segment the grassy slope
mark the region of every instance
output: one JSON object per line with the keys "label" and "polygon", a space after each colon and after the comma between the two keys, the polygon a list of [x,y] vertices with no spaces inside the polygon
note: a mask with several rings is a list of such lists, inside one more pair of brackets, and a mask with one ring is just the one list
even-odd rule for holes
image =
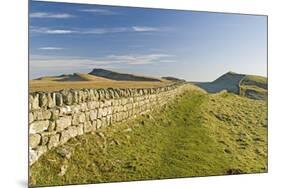
{"label": "grassy slope", "polygon": [[49,76],[41,77],[37,79],[33,80],[34,81],[40,82],[41,81],[111,81],[108,79],[96,76],[83,73],[75,73],[73,74],[68,74],[57,76]]}
{"label": "grassy slope", "polygon": [[109,79],[108,79],[92,75],[81,73],[74,73],[73,75],[69,75],[67,76],[63,79],[60,81],[77,81],[75,80],[80,81],[78,80],[85,81],[106,81],[104,82],[108,81],[112,81]]}
{"label": "grassy slope", "polygon": [[239,85],[240,87],[240,95],[248,97],[248,98],[257,99],[267,100],[267,96],[268,92],[267,91],[268,87],[267,82],[267,78],[265,77],[253,75],[247,75],[241,80]]}
{"label": "grassy slope", "polygon": [[[48,76],[29,81],[29,86],[30,92],[41,91],[56,91],[64,89],[70,89],[93,88],[147,88],[159,87],[171,84],[173,82],[165,79],[160,79],[159,78],[160,82],[150,81],[120,81],[109,79],[102,77],[88,74],[80,73],[75,73],[73,74],[57,76]],[[148,78],[147,76],[142,78]]]}
{"label": "grassy slope", "polygon": [[[262,76],[252,75],[247,75],[243,80],[243,82],[247,85],[251,85],[252,82],[252,85],[257,85],[255,84],[261,85],[259,86],[266,89],[267,87],[266,88],[267,84],[267,78]],[[265,86],[262,86],[263,85]]]}
{"label": "grassy slope", "polygon": [[[267,172],[267,140],[266,103],[262,101],[252,100],[232,94],[224,93],[210,95],[199,91],[190,91],[179,97],[174,102],[148,115],[144,115],[137,118],[99,132],[104,132],[105,137],[100,134],[87,134],[70,140],[64,147],[69,147],[73,154],[70,159],[63,158],[54,149],[43,156],[31,168],[31,183],[39,185],[54,185],[118,181],[183,177],[197,176],[220,175],[238,173]],[[58,176],[60,169],[64,164],[68,167],[65,176]]]}
{"label": "grassy slope", "polygon": [[159,87],[171,84],[173,82],[163,80],[162,82],[158,82],[132,81],[116,81],[112,80],[106,81],[102,80],[90,81],[64,81],[36,80],[33,80],[29,81],[29,88],[30,92],[41,91],[56,91],[64,89],[71,89],[92,88],[148,88]]}

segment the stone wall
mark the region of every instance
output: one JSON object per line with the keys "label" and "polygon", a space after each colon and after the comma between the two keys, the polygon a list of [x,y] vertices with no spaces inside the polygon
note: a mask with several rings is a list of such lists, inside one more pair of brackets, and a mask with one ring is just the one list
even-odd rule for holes
{"label": "stone wall", "polygon": [[41,155],[50,149],[66,142],[71,138],[76,136],[95,131],[103,127],[110,126],[115,123],[123,121],[127,119],[148,111],[156,107],[161,106],[170,100],[175,96],[185,90],[185,84],[175,84],[173,85],[160,88],[138,89],[92,89],[70,90],[64,90],[56,92],[35,92],[29,94],[29,157],[30,165],[34,163]]}

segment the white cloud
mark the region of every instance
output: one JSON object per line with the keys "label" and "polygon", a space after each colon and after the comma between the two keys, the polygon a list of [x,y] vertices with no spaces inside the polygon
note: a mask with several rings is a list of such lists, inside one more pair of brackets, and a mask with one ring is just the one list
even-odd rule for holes
{"label": "white cloud", "polygon": [[55,47],[40,47],[39,50],[61,50],[65,48]]}
{"label": "white cloud", "polygon": [[116,15],[119,13],[106,9],[81,9],[78,11],[92,13],[103,15]]}
{"label": "white cloud", "polygon": [[133,26],[132,29],[137,32],[144,32],[153,31],[157,31],[160,29],[153,27],[139,26]]}
{"label": "white cloud", "polygon": [[47,30],[46,33],[49,34],[67,34],[74,33],[74,31],[68,30],[57,29],[55,30]]}
{"label": "white cloud", "polygon": [[134,65],[141,64],[150,64],[159,62],[164,58],[168,58],[173,57],[173,55],[165,54],[143,54],[139,55],[110,55],[106,57],[108,59],[114,61],[112,62],[117,62]]}
{"label": "white cloud", "polygon": [[114,28],[96,28],[83,30],[77,31],[81,34],[101,34],[114,33],[129,32],[130,32],[130,28],[124,27],[116,27]]}
{"label": "white cloud", "polygon": [[75,17],[75,16],[70,14],[64,13],[55,13],[39,12],[33,12],[35,13],[31,13],[30,16],[29,14],[30,18],[52,18],[63,19]]}
{"label": "white cloud", "polygon": [[168,30],[165,28],[150,27],[142,26],[122,27],[101,28],[97,28],[75,29],[59,29],[43,27],[37,27],[31,26],[30,29],[31,32],[45,34],[104,34],[115,33],[134,32],[160,32]]}
{"label": "white cloud", "polygon": [[31,32],[45,34],[68,34],[75,33],[75,31],[74,30],[60,29],[56,29],[41,27],[35,27],[31,26],[30,29]]}

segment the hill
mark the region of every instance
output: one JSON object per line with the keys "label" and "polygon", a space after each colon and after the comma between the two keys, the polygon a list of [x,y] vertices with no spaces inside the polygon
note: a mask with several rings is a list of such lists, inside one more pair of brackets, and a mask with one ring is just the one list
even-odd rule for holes
{"label": "hill", "polygon": [[239,94],[239,85],[240,81],[246,76],[243,74],[238,74],[231,72],[229,72],[221,76],[212,82],[203,82],[197,83],[195,84],[204,89],[208,92],[210,93],[214,93],[219,92],[223,90],[227,90],[229,92],[236,93],[234,94]]}
{"label": "hill", "polygon": [[260,99],[264,100],[267,99],[267,80],[265,77],[253,75],[238,74],[233,72],[229,72],[221,76],[212,82],[204,82],[194,83],[198,86],[210,93],[215,93],[219,92],[223,90],[240,95],[245,96],[252,99]]}
{"label": "hill", "polygon": [[[168,85],[174,83],[168,80],[137,76],[130,74],[123,74],[105,70],[99,68],[99,71],[94,71],[93,74],[78,73],[70,74],[65,74],[57,76],[48,76],[42,77],[29,81],[29,92],[40,91],[56,91],[64,89],[70,89],[93,88],[149,88],[160,87]],[[106,72],[112,74],[105,75]],[[97,76],[99,74],[104,76]],[[97,75],[92,75],[96,73]]]}
{"label": "hill", "polygon": [[87,74],[79,73],[75,73],[73,74],[65,74],[58,76],[51,76],[41,77],[34,80],[49,81],[61,81],[59,82],[68,81],[111,81],[108,79],[91,75]]}
{"label": "hill", "polygon": [[247,75],[241,80],[240,85],[240,95],[248,97],[248,98],[257,99],[267,100],[268,90],[267,78],[260,76],[251,75]]}
{"label": "hill", "polygon": [[[185,80],[173,77],[163,77],[160,79],[151,77],[139,76],[131,74],[120,73],[107,70],[103,69],[93,69],[90,73],[86,74],[81,73],[67,74],[62,75],[58,76],[49,76],[43,77],[30,81],[29,87],[31,92],[36,91],[54,91],[64,89],[96,88],[142,88],[159,87],[171,84],[174,82],[185,82]],[[267,100],[267,78],[261,76],[251,75],[239,74],[232,72],[228,72],[218,78],[212,82],[202,82],[192,83],[198,86],[210,93],[216,93],[225,90],[232,93],[247,97],[253,99]]]}
{"label": "hill", "polygon": [[154,78],[151,77],[139,76],[131,74],[123,73],[114,72],[109,70],[101,69],[94,69],[88,74],[93,75],[106,78],[113,80],[124,81],[154,81],[159,82],[162,80]]}
{"label": "hill", "polygon": [[184,79],[180,79],[175,77],[167,76],[169,77],[160,77],[163,79],[175,82],[185,82],[185,80]]}

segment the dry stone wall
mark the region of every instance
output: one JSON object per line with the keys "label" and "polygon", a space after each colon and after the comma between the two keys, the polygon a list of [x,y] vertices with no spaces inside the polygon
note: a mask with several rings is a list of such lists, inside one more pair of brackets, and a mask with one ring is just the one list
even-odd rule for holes
{"label": "dry stone wall", "polygon": [[51,149],[66,142],[71,138],[76,136],[95,131],[100,128],[110,126],[115,123],[123,121],[129,118],[149,111],[154,108],[161,106],[174,98],[178,94],[182,93],[185,89],[185,84],[175,84],[173,85],[160,88],[136,89],[92,89],[70,90],[64,90],[56,92],[35,92],[29,94],[29,164],[32,165],[42,154]]}

